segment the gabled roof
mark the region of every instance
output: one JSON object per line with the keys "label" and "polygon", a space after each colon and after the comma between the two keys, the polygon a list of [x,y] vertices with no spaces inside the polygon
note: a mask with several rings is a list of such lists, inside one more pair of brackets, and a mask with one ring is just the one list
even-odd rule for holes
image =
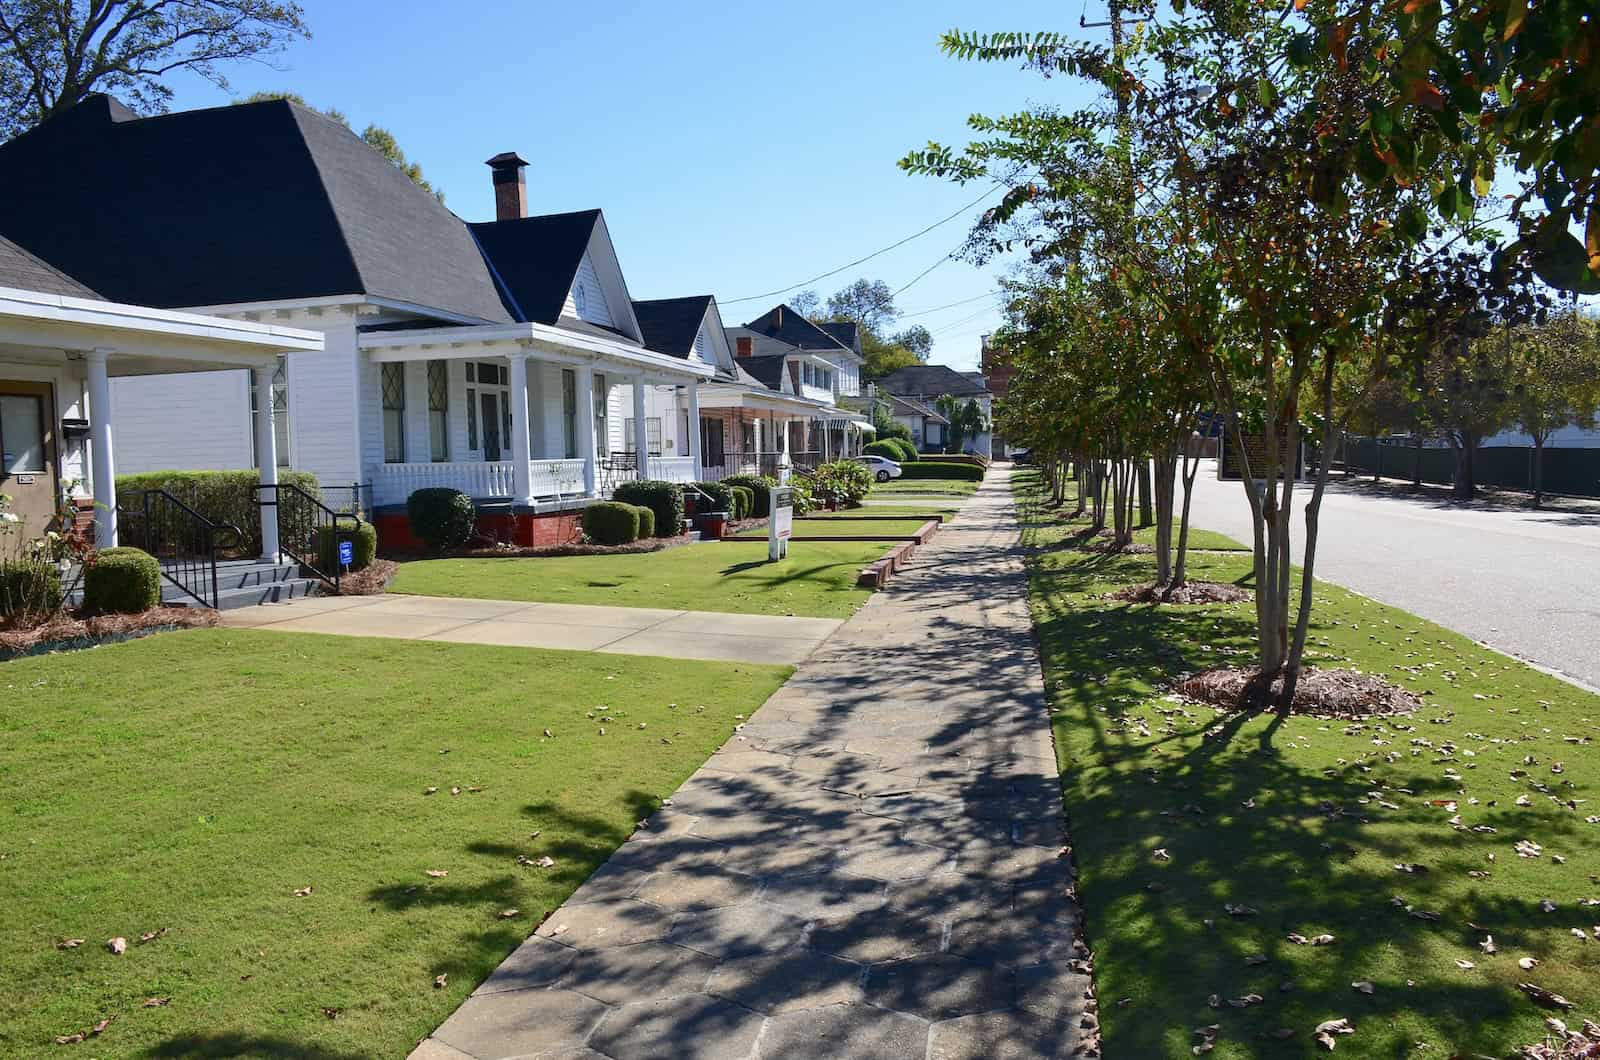
{"label": "gabled roof", "polygon": [[936,410],[921,402],[910,398],[891,394],[891,410],[893,415],[913,416],[921,416],[940,424],[949,424],[948,419]]}
{"label": "gabled roof", "polygon": [[0,235],[0,287],[15,288],[47,294],[94,300],[103,300],[100,295],[44,261],[24,250],[4,237]]}
{"label": "gabled roof", "polygon": [[859,345],[860,335],[857,323],[850,321],[829,321],[819,323],[817,326],[840,344],[848,348],[851,352],[859,354],[860,349]]}
{"label": "gabled roof", "polygon": [[450,317],[500,323],[510,320],[472,235],[457,217],[344,126],[299,104],[277,100],[139,118],[106,96],[96,95],[0,147],[0,231],[114,301],[165,307],[202,306],[355,294],[410,304]]}
{"label": "gabled roof", "polygon": [[506,308],[516,320],[553,324],[557,321],[601,215],[598,209],[537,216],[511,220],[474,223],[468,226],[497,274]]}
{"label": "gabled roof", "polygon": [[781,391],[786,354],[760,355],[738,358],[736,364],[768,389]]}
{"label": "gabled roof", "polygon": [[791,307],[785,304],[775,307],[756,319],[747,323],[745,327],[753,333],[799,350],[836,352],[842,349],[853,352],[850,347]]}
{"label": "gabled roof", "polygon": [[986,387],[955,370],[943,365],[911,365],[894,370],[878,381],[879,388],[893,395],[905,395],[927,397],[935,397],[947,394],[954,396],[972,396],[990,393]]}
{"label": "gabled roof", "polygon": [[655,351],[686,359],[694,352],[694,344],[712,300],[710,294],[686,297],[637,301],[633,303],[635,315],[638,320],[646,346]]}

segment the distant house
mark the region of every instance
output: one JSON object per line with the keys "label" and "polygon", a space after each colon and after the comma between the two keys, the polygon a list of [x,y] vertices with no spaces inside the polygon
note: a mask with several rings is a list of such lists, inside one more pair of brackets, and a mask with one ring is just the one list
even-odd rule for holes
{"label": "distant house", "polygon": [[[968,399],[976,401],[987,422],[993,415],[993,396],[984,384],[981,375],[976,378],[943,365],[927,365],[919,364],[900,368],[883,377],[877,384],[880,392],[933,409],[938,398],[947,395],[957,398],[964,404]],[[963,440],[963,449],[987,456],[992,455],[992,434],[984,432]],[[948,444],[944,429],[940,427],[936,436],[916,438],[920,447],[933,452],[941,451]]]}
{"label": "distant house", "polygon": [[948,419],[931,407],[913,398],[890,395],[889,399],[891,418],[908,429],[919,450],[935,452],[942,451],[945,444],[949,423]]}

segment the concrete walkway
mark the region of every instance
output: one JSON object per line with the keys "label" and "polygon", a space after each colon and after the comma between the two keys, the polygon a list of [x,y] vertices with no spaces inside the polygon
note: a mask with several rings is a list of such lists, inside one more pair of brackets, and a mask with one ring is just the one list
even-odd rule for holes
{"label": "concrete walkway", "polygon": [[222,612],[222,625],[279,631],[409,639],[457,643],[599,651],[609,653],[791,665],[804,660],[843,622],[836,619],[399,595],[387,594],[374,596],[318,597]]}
{"label": "concrete walkway", "polygon": [[498,1060],[510,1057],[612,1058],[885,1058],[889,1060],[1068,1057],[1098,1046],[1070,879],[1055,759],[1029,616],[1008,472],[996,468],[958,519],[844,626],[624,845],[415,1052],[412,1060]]}

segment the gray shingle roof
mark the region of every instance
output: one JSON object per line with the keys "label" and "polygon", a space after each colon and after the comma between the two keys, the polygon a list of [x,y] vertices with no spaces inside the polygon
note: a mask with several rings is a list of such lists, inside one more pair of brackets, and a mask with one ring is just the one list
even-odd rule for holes
{"label": "gray shingle roof", "polygon": [[652,350],[685,359],[689,357],[711,301],[710,294],[687,297],[634,301],[633,306],[646,346]]}
{"label": "gray shingle roof", "polygon": [[279,100],[138,118],[106,96],[96,96],[0,147],[0,232],[113,300],[164,308],[356,294],[404,302],[468,319],[510,322],[487,265],[465,223],[342,125],[298,104]]}
{"label": "gray shingle roof", "polygon": [[954,396],[971,396],[989,393],[985,387],[955,370],[943,365],[912,365],[895,370],[878,381],[879,388],[891,394],[918,397],[935,397],[947,394]]}
{"label": "gray shingle roof", "polygon": [[754,333],[796,349],[815,351],[833,351],[850,348],[790,306],[780,305],[746,324],[745,328]]}
{"label": "gray shingle roof", "polygon": [[53,295],[99,300],[102,296],[0,235],[0,287],[16,288]]}
{"label": "gray shingle roof", "polygon": [[759,355],[737,358],[736,364],[763,385],[772,390],[782,390],[782,381],[786,356],[781,354],[777,355]]}
{"label": "gray shingle roof", "polygon": [[816,325],[842,345],[859,354],[859,329],[857,323],[850,321],[829,321]]}

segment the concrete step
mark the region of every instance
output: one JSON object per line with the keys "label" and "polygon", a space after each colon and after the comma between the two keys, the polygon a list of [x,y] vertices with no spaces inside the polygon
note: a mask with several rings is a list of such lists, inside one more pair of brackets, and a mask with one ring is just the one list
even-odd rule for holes
{"label": "concrete step", "polygon": [[297,577],[290,580],[230,588],[219,588],[218,610],[229,610],[272,603],[281,603],[313,594],[318,584],[315,580]]}
{"label": "concrete step", "polygon": [[275,563],[268,561],[231,561],[218,564],[218,589],[240,588],[281,583],[296,580],[302,577],[298,564],[292,563]]}

